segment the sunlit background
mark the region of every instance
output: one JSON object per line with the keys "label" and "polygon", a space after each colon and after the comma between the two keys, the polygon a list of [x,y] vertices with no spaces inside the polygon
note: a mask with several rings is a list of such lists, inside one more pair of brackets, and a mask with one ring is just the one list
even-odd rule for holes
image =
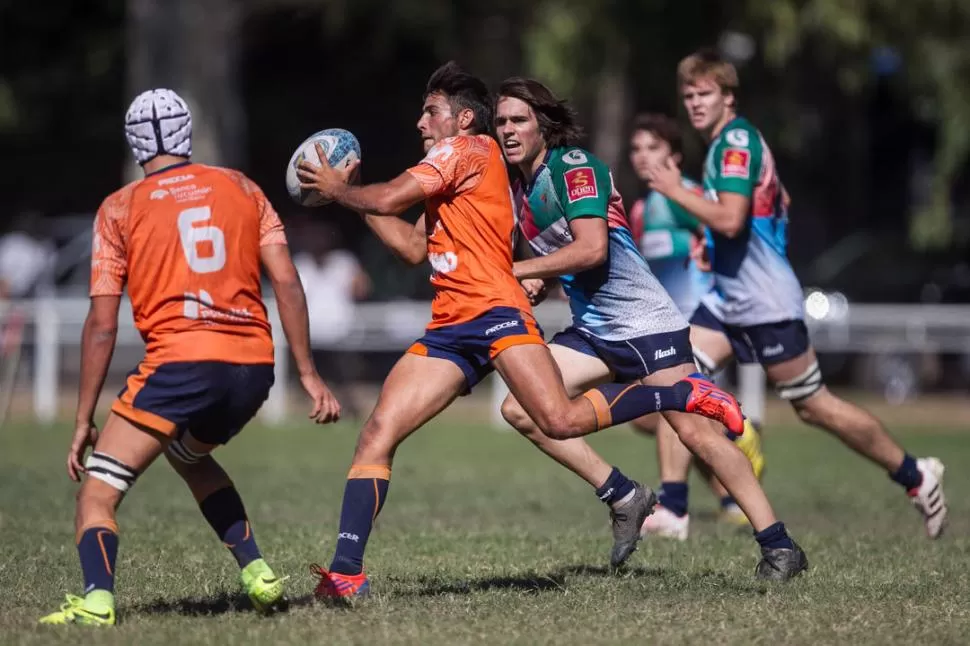
{"label": "sunlit background", "polygon": [[[643,194],[626,160],[629,122],[638,110],[664,111],[681,117],[674,80],[677,61],[700,46],[715,46],[739,67],[741,109],[764,133],[792,196],[790,257],[806,290],[806,310],[828,382],[899,405],[924,396],[965,398],[970,380],[970,93],[970,2],[795,0],[512,1],[424,0],[90,0],[82,2],[4,3],[0,11],[0,275],[4,357],[0,391],[13,413],[51,419],[70,410],[77,374],[77,345],[84,312],[92,216],[102,199],[139,173],[126,148],[122,128],[124,110],[134,94],[151,87],[172,87],[189,101],[195,120],[195,160],[240,168],[260,184],[285,219],[295,253],[340,254],[341,270],[323,276],[343,314],[326,305],[311,309],[320,357],[339,367],[329,379],[361,387],[361,400],[428,320],[428,267],[404,268],[367,231],[356,216],[333,207],[305,210],[289,201],[283,183],[285,163],[298,143],[315,130],[336,126],[353,131],[361,142],[365,181],[390,178],[420,158],[415,126],[426,77],[441,63],[454,58],[494,86],[511,74],[535,75],[578,106],[589,133],[588,147],[608,162],[628,204]],[[139,340],[128,328],[114,364],[115,381],[140,357]],[[698,177],[703,144],[689,135],[685,172]],[[549,303],[538,312],[551,333],[564,319],[562,303]],[[290,401],[282,395],[270,408],[285,416]]]}

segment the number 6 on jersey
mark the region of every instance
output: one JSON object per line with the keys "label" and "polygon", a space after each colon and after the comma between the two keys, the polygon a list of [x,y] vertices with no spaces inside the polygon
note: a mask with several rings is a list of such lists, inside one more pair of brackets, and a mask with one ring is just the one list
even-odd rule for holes
{"label": "number 6 on jersey", "polygon": [[199,274],[212,273],[220,270],[224,267],[226,260],[225,236],[222,230],[215,226],[194,226],[195,224],[205,222],[211,219],[212,215],[210,206],[188,208],[178,215],[178,227],[183,251],[187,264],[192,271]]}

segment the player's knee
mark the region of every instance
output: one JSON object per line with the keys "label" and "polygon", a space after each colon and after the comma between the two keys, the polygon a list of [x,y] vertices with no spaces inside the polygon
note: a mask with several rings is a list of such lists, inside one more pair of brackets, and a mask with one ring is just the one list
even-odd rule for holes
{"label": "player's knee", "polygon": [[553,411],[547,411],[543,416],[543,420],[539,425],[543,434],[552,439],[561,440],[567,439],[581,435],[582,427],[582,420],[576,415],[570,415],[569,412]]}
{"label": "player's knee", "polygon": [[521,433],[525,435],[530,435],[535,430],[531,419],[518,402],[513,397],[509,396],[503,402],[501,406],[501,413],[505,421]]}
{"label": "player's knee", "polygon": [[390,417],[375,410],[362,426],[358,440],[355,460],[364,458],[369,459],[383,458],[392,456],[398,442],[396,438],[402,436],[396,424]]}
{"label": "player's knee", "polygon": [[103,487],[83,486],[79,495],[86,497],[110,497],[109,493],[112,489],[123,495],[133,486],[139,475],[136,470],[113,456],[101,452],[95,451],[86,459],[85,468],[89,479],[93,479],[105,484],[112,488],[107,490]]}

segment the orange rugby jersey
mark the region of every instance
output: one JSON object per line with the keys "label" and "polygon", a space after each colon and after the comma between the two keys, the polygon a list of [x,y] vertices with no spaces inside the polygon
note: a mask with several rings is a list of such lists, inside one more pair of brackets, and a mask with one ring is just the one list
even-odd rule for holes
{"label": "orange rugby jersey", "polygon": [[222,361],[253,364],[273,362],[273,342],[260,287],[260,249],[263,245],[286,244],[285,232],[275,211],[258,186],[238,171],[189,163],[172,166],[119,189],[102,203],[95,220],[90,296],[120,295],[127,282],[135,324],[146,344],[146,362],[153,364],[181,361]]}
{"label": "orange rugby jersey", "polygon": [[505,164],[497,143],[488,135],[450,137],[437,143],[420,163],[407,171],[422,185],[426,200],[426,224],[428,255],[433,271],[431,279],[435,292],[429,329],[466,322],[479,316],[491,308],[501,306],[514,307],[531,316],[531,308],[524,292],[512,272],[512,248],[515,223],[510,186]]}

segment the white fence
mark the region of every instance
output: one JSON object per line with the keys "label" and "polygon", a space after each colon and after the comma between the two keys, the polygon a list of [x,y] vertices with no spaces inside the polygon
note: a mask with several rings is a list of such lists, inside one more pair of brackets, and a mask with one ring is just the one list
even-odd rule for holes
{"label": "white fence", "polygon": [[[970,306],[852,305],[835,320],[807,320],[814,344],[822,352],[888,353],[893,352],[970,354]],[[88,309],[88,298],[43,297],[35,300],[0,304],[0,321],[5,320],[8,312],[15,310],[23,313],[32,331],[33,412],[39,422],[52,422],[57,414],[62,345],[78,345],[82,325]],[[430,303],[415,301],[395,301],[358,305],[353,333],[339,344],[342,349],[364,352],[403,350],[421,334],[430,316]],[[760,369],[754,367],[739,374],[739,395],[749,416],[759,418],[764,405],[765,385]],[[536,316],[548,335],[566,326],[570,318],[567,303],[556,301],[537,307]],[[280,378],[262,412],[265,421],[273,424],[287,417],[288,380]],[[142,342],[132,323],[130,306],[126,299],[119,317],[118,346],[139,347]],[[274,327],[278,374],[286,375],[289,358],[274,302],[268,303]],[[498,414],[497,406],[505,392],[501,380],[493,379],[494,415]]]}

